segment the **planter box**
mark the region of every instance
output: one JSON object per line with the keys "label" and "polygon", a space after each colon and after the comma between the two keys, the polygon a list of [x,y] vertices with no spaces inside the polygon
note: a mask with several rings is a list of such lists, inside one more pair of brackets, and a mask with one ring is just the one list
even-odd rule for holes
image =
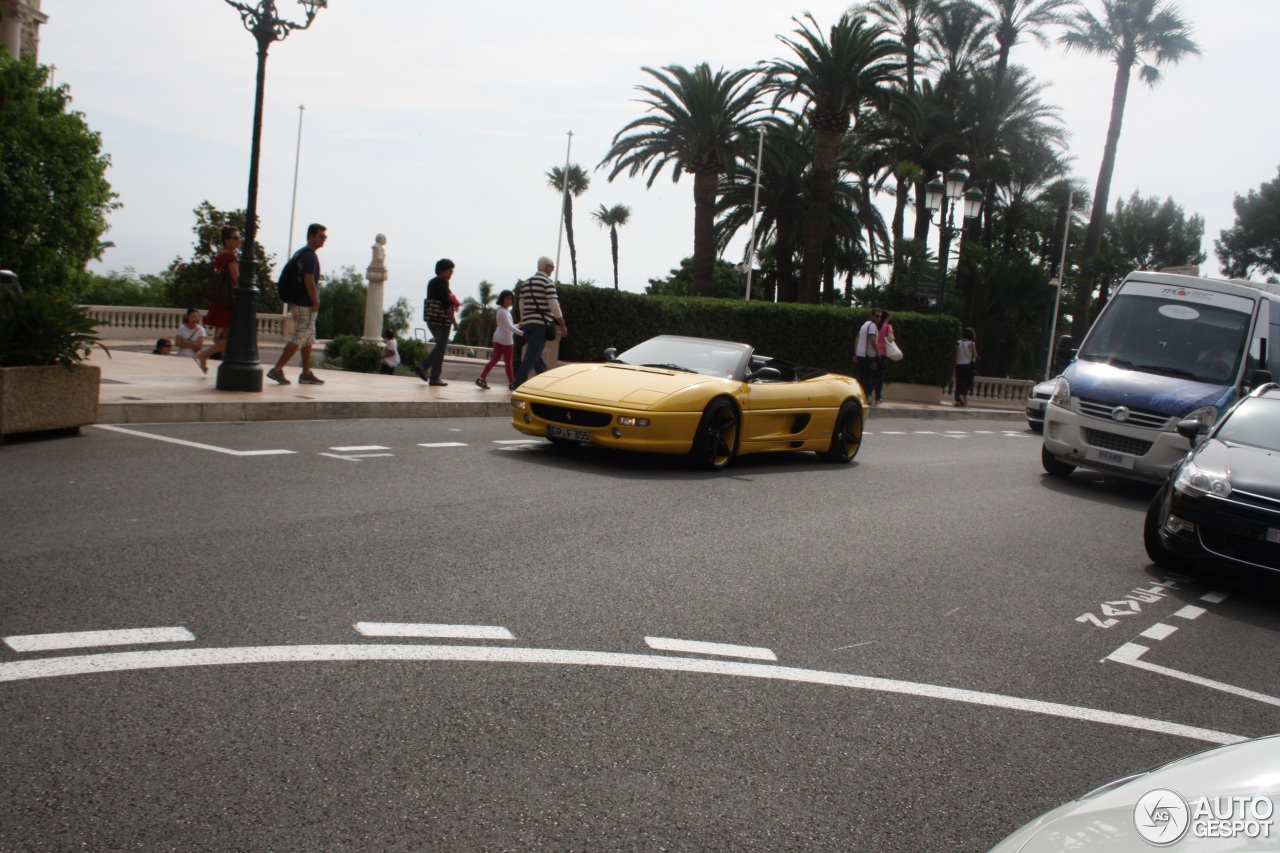
{"label": "planter box", "polygon": [[16,367],[0,368],[0,435],[77,428],[97,422],[101,371],[100,366],[74,365],[70,371],[58,366]]}
{"label": "planter box", "polygon": [[942,404],[943,387],[939,386],[926,385],[898,382],[890,382],[885,384],[883,397],[886,401],[913,402],[932,404]]}

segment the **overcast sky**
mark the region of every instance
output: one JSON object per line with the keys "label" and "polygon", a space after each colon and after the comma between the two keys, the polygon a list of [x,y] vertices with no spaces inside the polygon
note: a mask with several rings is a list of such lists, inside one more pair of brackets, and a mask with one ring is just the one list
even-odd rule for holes
{"label": "overcast sky", "polygon": [[[733,70],[790,53],[775,37],[794,28],[791,17],[809,10],[825,28],[848,4],[823,0],[792,6],[773,0],[589,0],[430,2],[423,0],[330,0],[310,28],[272,46],[268,60],[259,200],[260,242],[281,258],[287,250],[300,106],[304,104],[294,249],[301,245],[308,221],[323,222],[331,235],[321,257],[327,271],[348,264],[364,271],[376,233],[387,234],[388,304],[404,295],[416,306],[437,257],[457,262],[454,289],[471,296],[482,278],[504,288],[532,272],[538,255],[556,256],[559,199],[543,174],[565,161],[568,131],[573,131],[571,161],[593,171],[620,127],[642,114],[633,87],[649,80],[640,67],[709,62]],[[157,272],[192,246],[193,209],[205,198],[223,210],[245,206],[254,91],[255,42],[224,0],[45,0],[39,60],[53,65],[113,160],[108,176],[122,203],[105,238],[115,242],[98,268]],[[1274,91],[1275,45],[1280,42],[1280,3],[1275,0],[1180,0],[1204,55],[1168,69],[1154,91],[1135,83],[1130,92],[1110,199],[1168,195],[1206,221],[1204,274],[1219,274],[1212,241],[1234,222],[1233,197],[1276,177],[1280,156],[1280,116]],[[636,293],[692,253],[692,179],[672,183],[668,170],[646,191],[643,179],[606,180],[606,173],[592,171],[592,187],[574,203],[580,277],[613,286],[608,234],[588,217],[600,205],[630,205],[632,222],[620,231],[621,287]],[[1114,65],[1031,42],[1017,46],[1013,58],[1049,84],[1043,99],[1062,108],[1075,175],[1093,189],[1109,114]],[[730,247],[730,260],[742,260],[745,233]],[[302,6],[279,0],[281,12],[301,18]],[[559,272],[570,277],[567,243]]]}

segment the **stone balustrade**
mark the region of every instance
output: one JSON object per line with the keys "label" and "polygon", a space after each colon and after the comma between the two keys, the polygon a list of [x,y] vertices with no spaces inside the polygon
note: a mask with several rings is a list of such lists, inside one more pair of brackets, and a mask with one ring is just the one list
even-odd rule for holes
{"label": "stone balustrade", "polygon": [[[111,340],[154,340],[160,337],[172,337],[184,320],[185,309],[152,307],[82,305],[99,324],[97,331],[100,338]],[[260,342],[283,343],[291,330],[291,322],[288,315],[258,313],[257,318],[257,338]],[[205,313],[201,310],[202,320]]]}
{"label": "stone balustrade", "polygon": [[[1023,408],[1030,393],[1036,382],[1032,380],[1022,380],[979,376],[974,378],[974,388],[969,397],[971,405],[983,405],[995,407]],[[944,394],[947,398],[954,396],[954,380],[945,389]]]}

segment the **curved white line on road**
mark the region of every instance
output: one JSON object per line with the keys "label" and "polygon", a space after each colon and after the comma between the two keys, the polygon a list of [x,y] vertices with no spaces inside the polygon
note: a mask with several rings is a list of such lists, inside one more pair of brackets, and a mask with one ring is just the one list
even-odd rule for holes
{"label": "curved white line on road", "polygon": [[721,675],[828,686],[930,698],[1117,726],[1220,744],[1237,743],[1247,738],[1222,732],[1126,714],[990,693],[874,677],[763,664],[637,654],[526,648],[502,648],[462,646],[373,644],[369,645],[307,645],[134,651],[0,663],[0,682],[84,674],[197,666],[348,661],[430,661],[590,666]]}

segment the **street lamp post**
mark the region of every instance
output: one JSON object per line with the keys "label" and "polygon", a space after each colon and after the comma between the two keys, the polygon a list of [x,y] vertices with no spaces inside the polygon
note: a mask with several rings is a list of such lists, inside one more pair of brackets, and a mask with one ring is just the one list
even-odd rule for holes
{"label": "street lamp post", "polygon": [[932,222],[932,214],[939,213],[939,221],[935,223],[940,231],[938,314],[943,313],[944,308],[947,270],[951,240],[959,234],[963,238],[963,228],[954,225],[955,203],[964,198],[963,218],[967,221],[974,219],[979,215],[984,199],[982,193],[975,189],[963,190],[968,177],[963,171],[953,170],[946,174],[944,182],[936,180],[926,186],[926,205]]}
{"label": "street lamp post", "polygon": [[247,205],[239,265],[239,279],[233,291],[232,317],[224,359],[218,370],[216,384],[217,390],[261,392],[263,375],[258,359],[256,328],[256,306],[258,291],[255,285],[256,231],[257,223],[256,208],[266,61],[269,46],[275,41],[282,41],[291,31],[309,27],[319,9],[327,7],[327,0],[296,0],[305,9],[306,21],[300,24],[278,17],[275,0],[261,0],[254,6],[235,0],[224,0],[240,13],[244,26],[254,37],[258,45],[256,86]]}

